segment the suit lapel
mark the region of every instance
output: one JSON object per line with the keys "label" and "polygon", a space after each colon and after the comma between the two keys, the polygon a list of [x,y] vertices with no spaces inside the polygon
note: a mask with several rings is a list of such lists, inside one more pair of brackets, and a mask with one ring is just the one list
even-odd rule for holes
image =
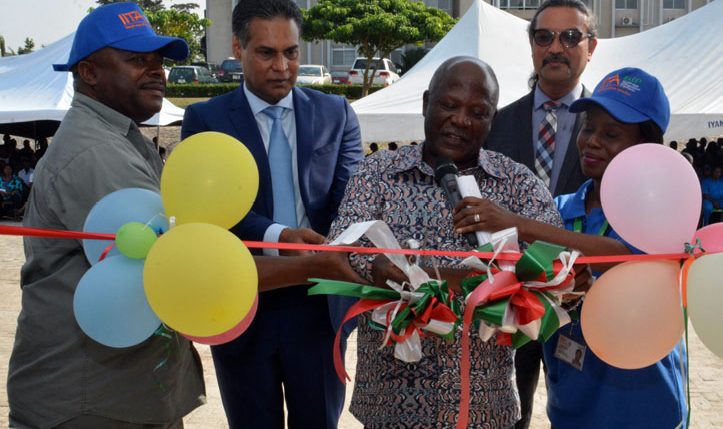
{"label": "suit lapel", "polygon": [[519,159],[521,163],[529,167],[534,173],[535,157],[533,139],[537,137],[533,133],[532,122],[532,118],[534,98],[534,89],[523,98],[517,117],[521,118],[522,123],[518,124],[523,130],[522,137],[524,140],[524,144],[520,143],[515,144],[520,150]]}
{"label": "suit lapel", "polygon": [[[553,194],[557,195],[564,192],[562,191],[567,188],[566,184],[571,180],[578,182],[583,178],[581,171],[579,160],[579,152],[577,148],[577,136],[582,124],[582,115],[577,114],[570,139],[565,156],[556,187]],[[581,97],[588,97],[592,94],[583,86],[583,91]]]}
{"label": "suit lapel", "polygon": [[309,198],[309,182],[311,157],[314,147],[315,107],[307,95],[300,89],[295,87],[293,95],[296,128],[297,163],[300,192],[305,208],[308,204]]}
{"label": "suit lapel", "polygon": [[235,129],[236,135],[252,154],[256,162],[259,172],[259,189],[254,207],[259,203],[259,199],[263,200],[263,206],[266,210],[266,215],[271,216],[273,213],[273,202],[270,169],[266,150],[254,116],[242,87],[240,87],[235,92],[231,103],[231,107],[228,112],[229,118]]}

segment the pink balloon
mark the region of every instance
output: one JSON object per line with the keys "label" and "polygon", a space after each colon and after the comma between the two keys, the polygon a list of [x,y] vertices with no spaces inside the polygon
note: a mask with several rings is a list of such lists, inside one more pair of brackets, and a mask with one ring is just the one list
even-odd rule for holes
{"label": "pink balloon", "polygon": [[606,218],[618,234],[629,243],[647,253],[679,253],[684,251],[684,244],[691,241],[696,229],[701,210],[702,198],[700,184],[693,168],[678,152],[661,144],[647,143],[634,145],[618,154],[609,164],[602,178],[601,191],[601,201]]}
{"label": "pink balloon", "polygon": [[595,282],[585,298],[581,315],[581,328],[586,342],[595,355],[608,364],[623,369],[639,369],[653,364],[669,354],[681,339],[684,329],[680,294],[678,282],[679,263],[671,261],[644,261],[623,263],[610,269]]}
{"label": "pink balloon", "polygon": [[246,331],[251,324],[256,314],[258,305],[258,293],[248,313],[241,321],[241,322],[231,329],[218,335],[207,337],[196,337],[185,334],[182,334],[185,338],[198,343],[209,345],[220,345],[231,341],[237,338]]}
{"label": "pink balloon", "polygon": [[700,239],[702,247],[706,252],[711,253],[723,252],[723,222],[719,223],[715,223],[704,227],[695,232],[695,238]]}

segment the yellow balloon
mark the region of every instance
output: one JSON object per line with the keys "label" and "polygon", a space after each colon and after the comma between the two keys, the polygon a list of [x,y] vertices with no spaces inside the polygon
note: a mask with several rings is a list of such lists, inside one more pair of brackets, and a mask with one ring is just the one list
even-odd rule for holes
{"label": "yellow balloon", "polygon": [[198,222],[209,223],[228,229],[238,223],[249,211],[256,197],[259,182],[258,171],[255,160],[246,146],[231,136],[216,132],[202,132],[184,140],[173,150],[164,167],[161,179],[161,195],[166,214],[175,217],[178,225]]}
{"label": "yellow balloon", "polygon": [[144,287],[148,302],[160,319],[171,328],[188,335],[200,337],[216,336],[233,328],[245,317],[251,308],[257,293],[258,277],[253,257],[243,243],[230,232],[214,225],[201,223],[191,223],[175,227],[160,237],[152,247],[145,261],[144,274]]}

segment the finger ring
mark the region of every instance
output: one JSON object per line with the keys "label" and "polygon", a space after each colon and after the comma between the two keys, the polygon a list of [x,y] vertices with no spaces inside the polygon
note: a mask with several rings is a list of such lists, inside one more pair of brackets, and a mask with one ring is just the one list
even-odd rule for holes
{"label": "finger ring", "polygon": [[476,215],[475,213],[474,220],[477,223],[479,223],[481,220],[478,212]]}

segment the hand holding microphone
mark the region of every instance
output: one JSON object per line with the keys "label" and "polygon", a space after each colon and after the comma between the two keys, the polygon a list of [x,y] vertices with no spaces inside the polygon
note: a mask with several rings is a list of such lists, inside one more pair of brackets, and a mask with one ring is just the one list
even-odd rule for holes
{"label": "hand holding microphone", "polygon": [[[450,208],[454,210],[463,198],[457,182],[458,174],[458,169],[452,160],[447,157],[438,157],[436,160],[434,174],[436,183],[443,188],[450,204]],[[467,232],[463,234],[468,243],[474,248],[479,247],[479,242],[475,233],[471,232]],[[479,216],[477,215],[477,219],[479,222]]]}

